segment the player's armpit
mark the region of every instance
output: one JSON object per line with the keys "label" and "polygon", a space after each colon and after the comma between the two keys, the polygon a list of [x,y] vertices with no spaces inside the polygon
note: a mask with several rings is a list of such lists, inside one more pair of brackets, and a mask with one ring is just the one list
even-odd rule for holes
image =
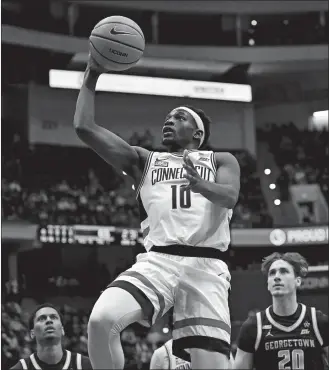
{"label": "player's armpit", "polygon": [[239,370],[241,369],[248,370],[253,368],[253,360],[254,354],[252,353],[246,352],[238,348],[237,351],[235,358],[233,362],[233,366],[232,369]]}
{"label": "player's armpit", "polygon": [[[80,139],[84,142],[101,157],[115,168],[120,174],[124,171],[135,180],[139,180],[138,176],[144,169],[141,164],[146,162],[146,158],[149,152],[145,149],[138,147],[133,147],[115,134],[104,128],[95,124],[89,127],[81,129],[77,129],[76,132]],[[139,158],[141,154],[142,158]]]}

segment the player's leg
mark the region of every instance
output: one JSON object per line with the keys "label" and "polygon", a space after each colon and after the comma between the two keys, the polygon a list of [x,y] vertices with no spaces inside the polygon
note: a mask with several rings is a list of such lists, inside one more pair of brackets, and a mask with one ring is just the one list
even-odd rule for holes
{"label": "player's leg", "polygon": [[94,369],[123,369],[124,365],[124,355],[120,339],[120,335],[121,331],[131,324],[140,321],[143,317],[143,311],[141,306],[133,296],[128,292],[120,288],[113,287],[105,290],[101,295],[94,306],[88,324],[88,351],[91,362]]}
{"label": "player's leg", "polygon": [[189,266],[184,267],[184,272],[178,286],[175,303],[174,312],[173,350],[176,355],[185,359],[186,353],[189,353],[191,357],[191,367],[197,369],[229,369],[230,347],[230,336],[231,330],[228,300],[228,291],[230,287],[230,275],[225,262],[206,259],[201,259],[193,267]]}
{"label": "player's leg", "polygon": [[96,303],[90,318],[88,326],[88,331],[89,335],[88,342],[89,352],[92,364],[95,369],[123,369],[124,363],[123,353],[120,342],[120,334],[122,330],[133,322],[148,323],[149,326],[154,323],[157,318],[162,316],[173,305],[173,298],[172,287],[176,282],[179,272],[178,268],[171,262],[162,257],[155,256],[154,252],[137,256],[137,262],[129,269],[120,275],[101,296]]}

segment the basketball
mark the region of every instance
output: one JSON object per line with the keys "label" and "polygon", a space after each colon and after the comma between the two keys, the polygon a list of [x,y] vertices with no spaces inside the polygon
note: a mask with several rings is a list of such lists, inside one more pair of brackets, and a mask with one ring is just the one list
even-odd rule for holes
{"label": "basketball", "polygon": [[132,20],[128,18],[120,16],[111,16],[100,21],[93,29],[89,38],[90,49],[91,55],[97,63],[107,70],[121,71],[129,69],[137,63],[142,56],[145,48],[145,39],[141,28]]}

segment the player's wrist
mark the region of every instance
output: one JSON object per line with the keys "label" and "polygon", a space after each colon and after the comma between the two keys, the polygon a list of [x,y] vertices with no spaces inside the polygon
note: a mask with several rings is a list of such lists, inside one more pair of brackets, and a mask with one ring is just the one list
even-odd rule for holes
{"label": "player's wrist", "polygon": [[194,192],[198,192],[202,194],[203,192],[207,192],[209,190],[208,185],[209,181],[205,180],[200,177],[194,186],[192,187]]}
{"label": "player's wrist", "polygon": [[92,69],[88,66],[85,72],[83,83],[88,89],[90,89],[94,90],[96,87],[97,82],[99,77],[101,73]]}

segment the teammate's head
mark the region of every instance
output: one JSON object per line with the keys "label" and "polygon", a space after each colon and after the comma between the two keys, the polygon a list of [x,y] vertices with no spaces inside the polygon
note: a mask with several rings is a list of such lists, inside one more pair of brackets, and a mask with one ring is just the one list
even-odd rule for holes
{"label": "teammate's head", "polygon": [[208,142],[210,134],[210,120],[203,110],[195,108],[189,105],[185,105],[174,109],[167,115],[163,129],[162,143],[173,151],[180,149],[202,149]]}
{"label": "teammate's head", "polygon": [[64,332],[62,316],[58,309],[53,305],[49,303],[44,303],[44,304],[37,306],[30,316],[29,322],[29,326],[31,338],[36,340],[37,343],[56,343],[60,342],[64,334]]}
{"label": "teammate's head", "polygon": [[297,253],[286,253],[282,254],[277,252],[265,257],[262,264],[262,271],[267,277],[268,290],[273,297],[280,297],[280,296],[296,294],[296,290],[301,284],[302,278],[306,276],[308,269],[308,264],[304,257]]}

